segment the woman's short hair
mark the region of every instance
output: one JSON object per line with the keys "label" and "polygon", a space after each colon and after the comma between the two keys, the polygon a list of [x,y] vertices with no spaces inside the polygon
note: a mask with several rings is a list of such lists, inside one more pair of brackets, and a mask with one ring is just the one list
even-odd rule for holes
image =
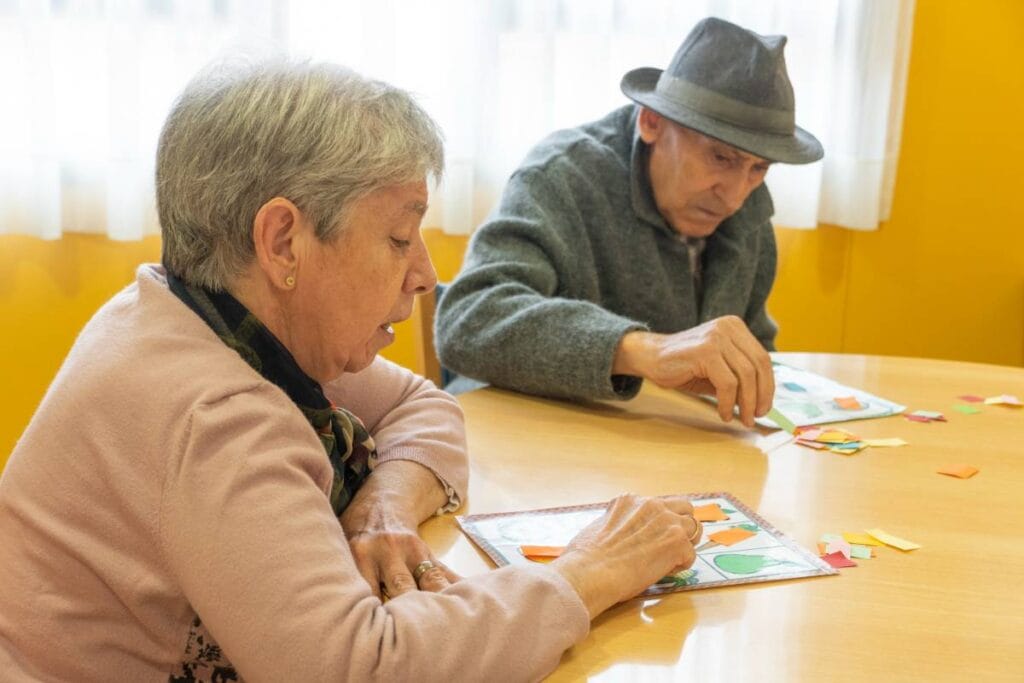
{"label": "woman's short hair", "polygon": [[253,259],[252,223],[260,207],[275,196],[289,199],[313,222],[320,240],[331,240],[344,228],[346,209],[374,190],[431,176],[438,180],[443,170],[443,142],[438,126],[405,91],[338,66],[276,59],[254,63],[212,65],[199,74],[186,87],[173,106],[160,136],[156,167],[156,192],[165,267],[190,284],[223,291]]}

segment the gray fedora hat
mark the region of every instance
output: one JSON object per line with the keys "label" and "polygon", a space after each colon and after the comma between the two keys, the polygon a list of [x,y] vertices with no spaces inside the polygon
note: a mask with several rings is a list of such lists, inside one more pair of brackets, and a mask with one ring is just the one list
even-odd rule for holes
{"label": "gray fedora hat", "polygon": [[696,25],[679,48],[665,71],[648,67],[631,70],[622,79],[620,88],[627,97],[682,125],[768,160],[793,164],[811,163],[822,158],[824,149],[815,137],[795,124],[795,101],[783,54],[786,36],[762,36],[736,25],[717,18],[706,18]]}

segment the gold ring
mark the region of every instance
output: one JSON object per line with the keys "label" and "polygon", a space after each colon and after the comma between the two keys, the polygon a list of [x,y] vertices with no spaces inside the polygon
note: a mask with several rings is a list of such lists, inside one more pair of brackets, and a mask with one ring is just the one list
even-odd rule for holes
{"label": "gold ring", "polygon": [[431,560],[424,560],[415,567],[412,573],[414,580],[418,583],[422,576],[428,571],[436,567],[436,566]]}
{"label": "gold ring", "polygon": [[693,533],[688,539],[692,545],[697,543],[700,539],[702,535],[703,530],[701,524],[695,520],[695,529]]}

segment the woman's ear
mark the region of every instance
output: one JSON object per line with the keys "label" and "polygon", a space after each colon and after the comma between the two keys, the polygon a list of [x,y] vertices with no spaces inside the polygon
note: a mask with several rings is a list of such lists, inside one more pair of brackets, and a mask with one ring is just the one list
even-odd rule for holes
{"label": "woman's ear", "polygon": [[252,234],[257,262],[266,275],[272,288],[289,290],[294,288],[302,250],[304,218],[300,210],[290,200],[280,197],[275,197],[259,208],[254,220]]}

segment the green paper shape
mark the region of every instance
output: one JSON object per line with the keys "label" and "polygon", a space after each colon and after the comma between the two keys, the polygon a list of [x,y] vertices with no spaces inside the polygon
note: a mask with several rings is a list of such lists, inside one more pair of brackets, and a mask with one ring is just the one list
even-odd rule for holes
{"label": "green paper shape", "polygon": [[776,408],[772,407],[766,416],[773,421],[781,428],[789,433],[793,433],[796,429],[796,425],[786,417]]}
{"label": "green paper shape", "polygon": [[868,546],[857,544],[850,544],[851,552],[851,557],[857,559],[871,559],[871,550]]}
{"label": "green paper shape", "polygon": [[714,564],[721,569],[733,574],[753,574],[769,567],[793,563],[786,561],[780,561],[764,555],[746,554],[721,554],[714,557]]}
{"label": "green paper shape", "polygon": [[979,408],[970,405],[964,404],[959,404],[954,406],[954,410],[967,415],[976,414],[982,412]]}

